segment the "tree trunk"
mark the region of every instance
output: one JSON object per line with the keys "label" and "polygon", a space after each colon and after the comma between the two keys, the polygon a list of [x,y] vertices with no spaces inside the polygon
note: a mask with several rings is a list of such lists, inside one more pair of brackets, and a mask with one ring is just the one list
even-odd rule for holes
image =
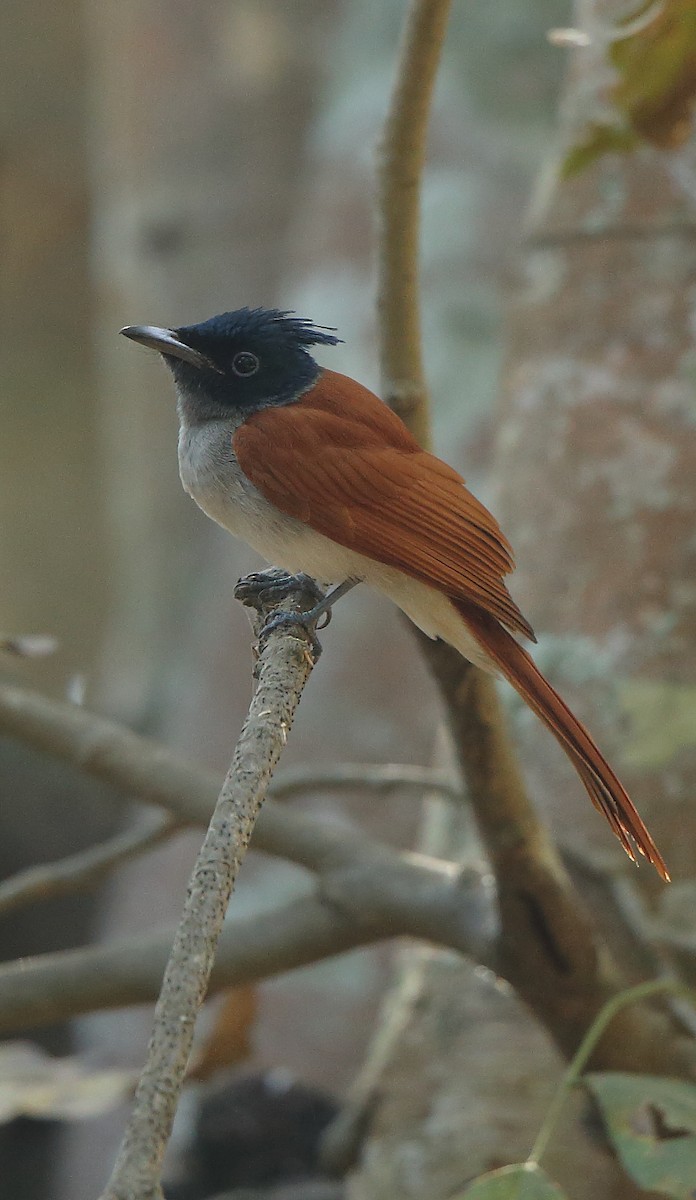
{"label": "tree trunk", "polygon": [[[515,597],[541,636],[537,658],[598,737],[651,829],[675,880],[693,875],[696,818],[691,801],[696,775],[696,620],[694,514],[696,503],[696,426],[694,416],[693,281],[696,264],[696,196],[682,186],[696,159],[696,139],[675,155],[645,147],[633,155],[604,157],[576,177],[561,179],[556,169],[545,176],[535,205],[524,257],[522,283],[510,316],[498,466],[501,487],[500,516],[516,550],[519,566],[513,582]],[[625,865],[553,745],[520,713],[518,724],[535,792],[546,799],[553,822],[569,845],[593,846],[597,854]],[[602,64],[583,56],[583,74],[573,77],[564,107],[567,123],[555,169],[580,137],[588,86],[602,78]],[[665,891],[649,869],[630,878],[661,897]]]}

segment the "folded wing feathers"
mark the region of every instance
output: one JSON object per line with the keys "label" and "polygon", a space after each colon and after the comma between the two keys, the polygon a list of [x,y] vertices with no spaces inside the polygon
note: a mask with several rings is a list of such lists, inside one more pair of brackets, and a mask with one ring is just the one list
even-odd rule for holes
{"label": "folded wing feathers", "polygon": [[[337,407],[335,392],[323,391],[309,403],[262,411],[249,418],[234,435],[234,447],[243,470],[270,502],[334,540],[370,557],[390,564],[452,595],[477,601],[510,628],[534,640],[534,633],[507,591],[502,577],[513,569],[512,551],[493,517],[467,490],[456,470],[422,450],[390,410],[368,392],[370,403],[358,405],[358,410]],[[355,401],[354,384],[350,387],[351,404]]]}

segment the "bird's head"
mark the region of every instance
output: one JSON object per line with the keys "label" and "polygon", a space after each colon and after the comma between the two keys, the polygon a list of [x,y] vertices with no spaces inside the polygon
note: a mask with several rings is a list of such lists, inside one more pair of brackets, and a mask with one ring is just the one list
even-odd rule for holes
{"label": "bird's head", "polygon": [[320,369],[308,349],[314,345],[335,345],[340,341],[332,331],[280,310],[243,308],[221,314],[199,323],[172,329],[144,326],[130,326],[120,330],[126,337],[158,351],[173,374],[179,395],[192,418],[199,420],[215,419],[235,411],[248,413],[270,405],[291,403],[315,384]]}

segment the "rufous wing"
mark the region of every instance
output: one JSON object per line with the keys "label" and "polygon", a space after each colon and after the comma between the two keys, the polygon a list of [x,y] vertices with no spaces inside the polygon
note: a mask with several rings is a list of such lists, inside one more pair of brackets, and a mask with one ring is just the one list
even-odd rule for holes
{"label": "rufous wing", "polygon": [[459,473],[434,456],[422,450],[400,419],[370,391],[339,373],[323,371],[316,385],[294,404],[268,407],[251,415],[235,432],[232,445],[241,469],[270,503],[332,540],[371,559],[385,563],[458,599],[474,602],[510,629],[535,640],[533,631],[510,596],[502,578],[514,568],[512,551],[493,516],[467,489]]}

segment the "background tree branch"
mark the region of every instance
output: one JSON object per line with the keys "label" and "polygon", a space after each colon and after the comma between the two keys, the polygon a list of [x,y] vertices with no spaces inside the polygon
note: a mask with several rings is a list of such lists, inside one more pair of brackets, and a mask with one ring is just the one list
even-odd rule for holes
{"label": "background tree branch", "polygon": [[[492,931],[486,917],[487,902],[477,887],[478,873],[467,873],[465,890],[442,883],[458,871],[454,864],[425,862],[417,855],[401,854],[363,836],[293,811],[268,798],[259,817],[254,836],[254,848],[294,862],[319,875],[321,895],[338,916],[336,950],[372,940],[373,936],[409,935],[452,947],[499,972],[514,986],[521,972],[538,970],[539,988],[552,975],[555,994],[529,994],[531,1008],[567,1046],[578,1036],[586,1010],[619,983],[606,954],[599,950],[580,979],[584,992],[571,1004],[578,982],[555,957],[548,937],[566,938],[565,922],[575,918],[574,911],[558,901],[558,890],[541,894],[554,916],[548,933],[542,924],[544,909],[537,911],[534,900],[541,883],[532,876],[527,894],[520,890],[518,902],[529,931],[523,944],[535,958],[522,962],[506,928]],[[179,760],[170,750],[76,706],[48,699],[23,688],[0,686],[0,729],[68,762],[132,796],[163,806],[182,824],[205,823],[220,785],[217,775]],[[43,1023],[102,1004],[133,1003],[144,998],[137,979],[132,992],[123,978],[115,987],[122,958],[93,959],[101,950],[68,952],[79,957],[47,956],[0,969],[0,1029],[17,1029],[19,1024]],[[655,1070],[670,1061],[672,1074],[696,1075],[694,1050],[677,1019],[638,1005],[623,1014],[622,1035],[603,1042],[595,1060],[606,1068]],[[491,782],[485,772],[490,758],[500,772],[502,759],[495,726],[471,726],[462,715],[461,739],[477,739],[467,748],[484,780],[476,785],[482,795]],[[287,946],[288,960],[277,958],[272,938],[265,961],[269,973],[296,964],[292,940]],[[232,953],[224,983],[250,981],[244,954],[240,963]],[[518,882],[523,878],[514,843],[510,844],[510,871]],[[499,821],[506,804],[504,795],[493,810],[492,821]],[[30,1000],[34,985],[43,997],[35,1011]],[[464,681],[470,677],[469,665],[457,656]],[[258,935],[268,936],[271,928],[263,919]],[[302,963],[306,962],[303,936],[298,935]],[[67,980],[73,974],[76,989],[72,999]],[[111,986],[102,990],[100,970]],[[257,947],[263,960],[266,942]],[[61,993],[67,1008],[58,1007]],[[499,851],[498,864],[506,863]]]}
{"label": "background tree branch", "polygon": [[420,313],[419,260],[421,181],[427,152],[427,137],[433,92],[451,9],[451,0],[419,0],[409,6],[403,30],[398,65],[379,150],[378,169],[378,305],[382,399],[400,415],[423,446],[430,447],[431,435],[428,394],[423,370]]}
{"label": "background tree branch", "polygon": [[[111,785],[126,796],[163,807],[182,825],[207,824],[221,783],[218,774],[179,758],[172,750],[88,710],[15,685],[0,685],[0,732],[58,758],[91,777]],[[254,837],[254,848],[319,872],[333,865],[349,866],[360,861],[369,862],[374,843],[358,832],[351,832],[291,810],[269,797],[259,818]],[[453,794],[453,786],[447,774],[423,768],[407,768],[406,778],[432,781],[435,791],[441,785]],[[272,786],[275,797],[294,794],[303,775],[293,770],[278,775]],[[335,768],[313,771],[306,776],[309,786],[323,786],[327,780],[336,778]],[[369,783],[386,769],[389,787],[393,786],[398,773],[391,768],[373,767],[366,776]],[[339,777],[355,779],[352,766],[340,769]],[[400,862],[400,856],[384,847],[379,851]]]}
{"label": "background tree branch", "polygon": [[[402,936],[418,937],[475,957],[494,971],[496,960],[488,958],[489,943],[480,900],[480,877],[474,872],[458,873],[452,864],[395,863],[386,854],[383,862],[372,861],[350,870],[331,871],[322,879],[317,892],[253,917],[230,921],[221,936],[210,984],[210,994],[225,988],[259,980],[380,940]],[[121,941],[38,956],[0,967],[0,1031],[4,1036],[21,1029],[34,1028],[98,1010],[150,1002],[156,999],[174,931],[161,930]]]}
{"label": "background tree branch", "polygon": [[[66,858],[28,868],[0,882],[0,916],[26,905],[95,887],[110,873],[125,862],[141,855],[180,832],[185,826],[183,821],[160,815],[139,820],[137,824],[105,841]],[[460,793],[460,783],[446,772],[408,764],[354,764],[348,763],[322,768],[288,768],[273,785],[274,794],[285,799],[319,790],[369,789],[377,793],[389,792],[396,788],[422,790],[426,787],[434,793],[456,798]]]}
{"label": "background tree branch", "polygon": [[96,886],[107,875],[125,862],[148,851],[174,835],[182,827],[179,822],[161,813],[152,818],[140,820],[136,826],[92,847],[60,860],[27,868],[0,883],[0,915],[5,915],[25,905]]}

